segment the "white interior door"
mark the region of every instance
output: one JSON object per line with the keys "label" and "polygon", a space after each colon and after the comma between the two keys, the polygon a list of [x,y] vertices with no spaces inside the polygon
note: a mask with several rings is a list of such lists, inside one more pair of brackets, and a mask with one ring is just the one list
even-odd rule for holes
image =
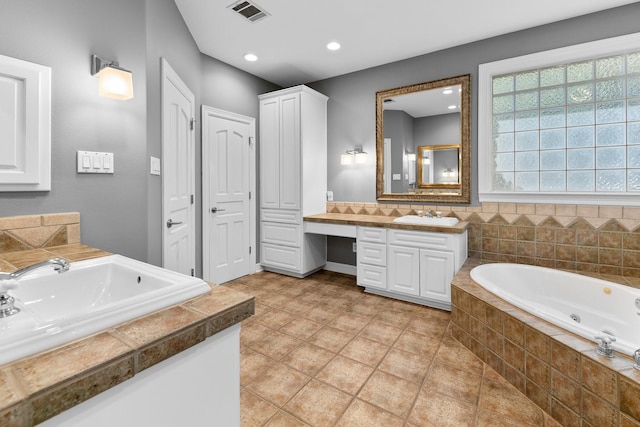
{"label": "white interior door", "polygon": [[255,271],[255,196],[255,149],[254,145],[255,119],[206,106],[202,106],[203,184],[203,279],[220,284],[251,273]]}
{"label": "white interior door", "polygon": [[163,239],[163,266],[168,269],[189,275],[195,275],[195,220],[194,197],[195,153],[193,122],[195,111],[195,99],[193,94],[163,57],[161,65],[162,127],[162,161],[163,221],[162,225]]}

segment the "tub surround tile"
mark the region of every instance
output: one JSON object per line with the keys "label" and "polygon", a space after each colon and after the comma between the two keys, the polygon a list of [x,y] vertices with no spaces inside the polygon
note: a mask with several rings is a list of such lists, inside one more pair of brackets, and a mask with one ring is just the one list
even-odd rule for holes
{"label": "tub surround tile", "polygon": [[[613,360],[596,355],[594,343],[566,331],[510,305],[487,292],[471,280],[468,272],[482,261],[470,259],[454,278],[452,285],[452,322],[451,335],[493,367],[511,384],[526,394],[529,399],[564,426],[611,426],[634,425],[640,421],[640,372],[632,368],[632,361],[630,357],[618,354]],[[464,312],[462,303],[473,296],[485,304],[486,341],[482,342],[476,339],[478,334],[473,331],[480,319],[471,315],[471,308]],[[599,271],[589,275],[628,285],[629,279],[619,276],[606,276]],[[498,352],[500,339],[502,339],[503,353]]]}
{"label": "tub surround tile", "polygon": [[0,254],[50,247],[80,242],[80,216],[78,212],[37,215],[31,215],[0,218]]}

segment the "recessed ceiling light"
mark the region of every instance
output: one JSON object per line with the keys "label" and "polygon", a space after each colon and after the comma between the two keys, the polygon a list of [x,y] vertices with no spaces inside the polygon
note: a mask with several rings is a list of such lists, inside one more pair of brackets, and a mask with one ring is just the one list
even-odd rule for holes
{"label": "recessed ceiling light", "polygon": [[341,46],[340,43],[334,41],[327,44],[327,49],[332,50],[332,51],[339,50]]}
{"label": "recessed ceiling light", "polygon": [[252,53],[248,53],[244,55],[244,59],[250,62],[254,62],[258,60],[258,57],[254,54]]}
{"label": "recessed ceiling light", "polygon": [[453,92],[452,88],[448,87],[443,90],[443,94],[449,94],[453,93]]}
{"label": "recessed ceiling light", "polygon": [[447,109],[453,110],[457,108],[457,106],[455,105],[451,105],[447,107],[449,108]]}

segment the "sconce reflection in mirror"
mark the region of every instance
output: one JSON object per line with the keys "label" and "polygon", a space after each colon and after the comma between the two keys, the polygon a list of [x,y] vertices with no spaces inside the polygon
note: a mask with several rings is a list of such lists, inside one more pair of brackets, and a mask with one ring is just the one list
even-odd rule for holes
{"label": "sconce reflection in mirror", "polygon": [[127,100],[133,98],[132,72],[120,67],[118,61],[111,61],[92,55],[91,58],[91,74],[99,77],[99,94],[100,96],[123,100]]}
{"label": "sconce reflection in mirror", "polygon": [[340,163],[342,165],[363,164],[367,164],[367,153],[363,151],[362,146],[357,146],[352,150],[347,150],[345,153],[341,154]]}

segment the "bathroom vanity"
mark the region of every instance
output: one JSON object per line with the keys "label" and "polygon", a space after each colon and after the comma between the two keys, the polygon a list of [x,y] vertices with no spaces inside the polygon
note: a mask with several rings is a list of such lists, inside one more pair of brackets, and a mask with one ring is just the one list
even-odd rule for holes
{"label": "bathroom vanity", "polygon": [[310,233],[356,238],[357,246],[357,283],[368,292],[447,310],[451,310],[451,297],[450,284],[456,272],[460,269],[467,257],[467,223],[461,221],[453,226],[443,226],[406,224],[395,222],[393,217],[368,215],[334,214],[327,213],[305,217],[305,232]]}

